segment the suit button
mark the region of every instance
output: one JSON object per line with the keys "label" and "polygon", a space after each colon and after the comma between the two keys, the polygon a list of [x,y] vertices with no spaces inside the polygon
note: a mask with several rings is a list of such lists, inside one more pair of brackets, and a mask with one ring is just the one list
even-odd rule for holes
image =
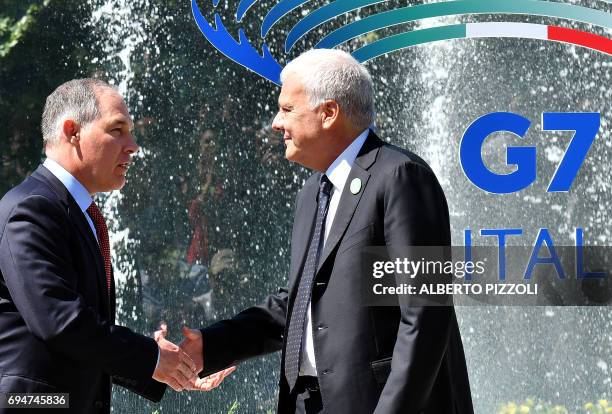
{"label": "suit button", "polygon": [[322,325],[318,326],[317,329],[318,331],[322,331],[326,329],[327,329],[327,327]]}
{"label": "suit button", "polygon": [[94,404],[94,408],[99,409],[101,409],[103,406],[103,402],[101,401],[95,401]]}
{"label": "suit button", "polygon": [[332,370],[327,369],[323,371],[322,374],[323,375],[327,375],[333,372]]}

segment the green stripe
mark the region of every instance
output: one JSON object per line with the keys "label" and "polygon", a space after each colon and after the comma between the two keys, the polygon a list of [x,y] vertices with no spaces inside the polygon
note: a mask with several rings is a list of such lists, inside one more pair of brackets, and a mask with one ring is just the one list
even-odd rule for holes
{"label": "green stripe", "polygon": [[[458,0],[424,4],[406,7],[375,14],[349,24],[334,31],[322,39],[315,47],[320,48],[332,48],[353,38],[375,30],[426,18],[468,14],[513,14],[534,15],[574,20],[607,28],[612,30],[612,14],[605,11],[559,2],[534,0]],[[314,11],[296,24],[287,35],[285,50],[289,51],[299,39],[311,30],[327,21],[341,14],[367,4],[380,2],[380,0],[337,0]]]}
{"label": "green stripe", "polygon": [[417,45],[431,42],[462,38],[466,37],[466,24],[457,24],[412,31],[387,37],[367,45],[351,53],[359,62],[364,62],[390,52]]}

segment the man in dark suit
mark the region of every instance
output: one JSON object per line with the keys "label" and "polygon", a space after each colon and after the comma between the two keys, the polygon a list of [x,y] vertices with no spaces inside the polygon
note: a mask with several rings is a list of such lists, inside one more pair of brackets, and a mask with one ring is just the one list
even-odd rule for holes
{"label": "man in dark suit", "polygon": [[[106,83],[91,79],[77,79],[61,85],[47,99],[41,123],[47,160],[25,181],[8,192],[0,202],[0,396],[9,393],[69,393],[69,413],[110,413],[111,382],[125,387],[151,400],[158,401],[162,398],[166,383],[178,390],[184,389],[195,376],[195,365],[190,357],[160,335],[157,341],[115,324],[115,292],[107,227],[101,213],[91,197],[96,193],[120,189],[125,183],[125,176],[133,155],[138,149],[131,133],[133,125],[125,103],[117,91]],[[11,408],[0,408],[0,413],[13,412]]]}
{"label": "man in dark suit", "polygon": [[193,356],[201,352],[205,374],[253,357],[282,349],[282,357],[278,413],[467,414],[473,412],[466,366],[454,307],[450,306],[410,306],[402,299],[399,306],[364,306],[360,249],[366,246],[385,246],[389,251],[406,246],[448,246],[450,242],[449,216],[444,194],[432,170],[416,155],[383,142],[368,128],[374,121],[373,86],[367,70],[344,51],[332,50],[312,50],[291,61],[282,72],[282,88],[279,98],[279,110],[272,127],[282,132],[286,147],[286,158],[315,171],[297,196],[291,246],[291,262],[288,288],[269,296],[265,302],[200,331],[184,329],[185,339],[181,346]]}

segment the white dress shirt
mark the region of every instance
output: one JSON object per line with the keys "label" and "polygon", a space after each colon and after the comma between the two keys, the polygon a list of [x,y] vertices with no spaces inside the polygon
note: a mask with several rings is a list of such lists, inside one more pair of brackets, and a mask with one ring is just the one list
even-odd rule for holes
{"label": "white dress shirt", "polygon": [[54,160],[47,158],[42,165],[49,170],[67,189],[71,196],[72,196],[83,213],[97,241],[97,235],[94,224],[89,215],[85,212],[93,202],[92,198],[85,187],[73,176]]}
{"label": "white dress shirt", "polygon": [[[322,251],[328,237],[338,207],[343,190],[354,162],[369,133],[369,128],[361,133],[338,157],[329,167],[325,173],[333,185],[331,197],[325,222]],[[300,375],[317,376],[313,339],[312,332],[311,305],[309,301],[306,318],[306,334],[302,344],[300,371]]]}

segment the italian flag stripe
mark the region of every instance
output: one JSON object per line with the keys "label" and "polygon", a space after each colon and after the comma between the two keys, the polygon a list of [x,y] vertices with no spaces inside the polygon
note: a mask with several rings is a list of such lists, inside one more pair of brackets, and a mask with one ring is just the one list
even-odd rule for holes
{"label": "italian flag stripe", "polygon": [[612,54],[612,39],[586,32],[555,26],[548,26],[548,39],[582,46],[603,52],[608,54]]}
{"label": "italian flag stripe", "polygon": [[612,39],[602,36],[582,31],[562,27],[528,23],[502,22],[483,22],[479,23],[466,23],[466,38],[503,37],[536,39],[557,41],[582,46],[608,54],[612,54]]}

